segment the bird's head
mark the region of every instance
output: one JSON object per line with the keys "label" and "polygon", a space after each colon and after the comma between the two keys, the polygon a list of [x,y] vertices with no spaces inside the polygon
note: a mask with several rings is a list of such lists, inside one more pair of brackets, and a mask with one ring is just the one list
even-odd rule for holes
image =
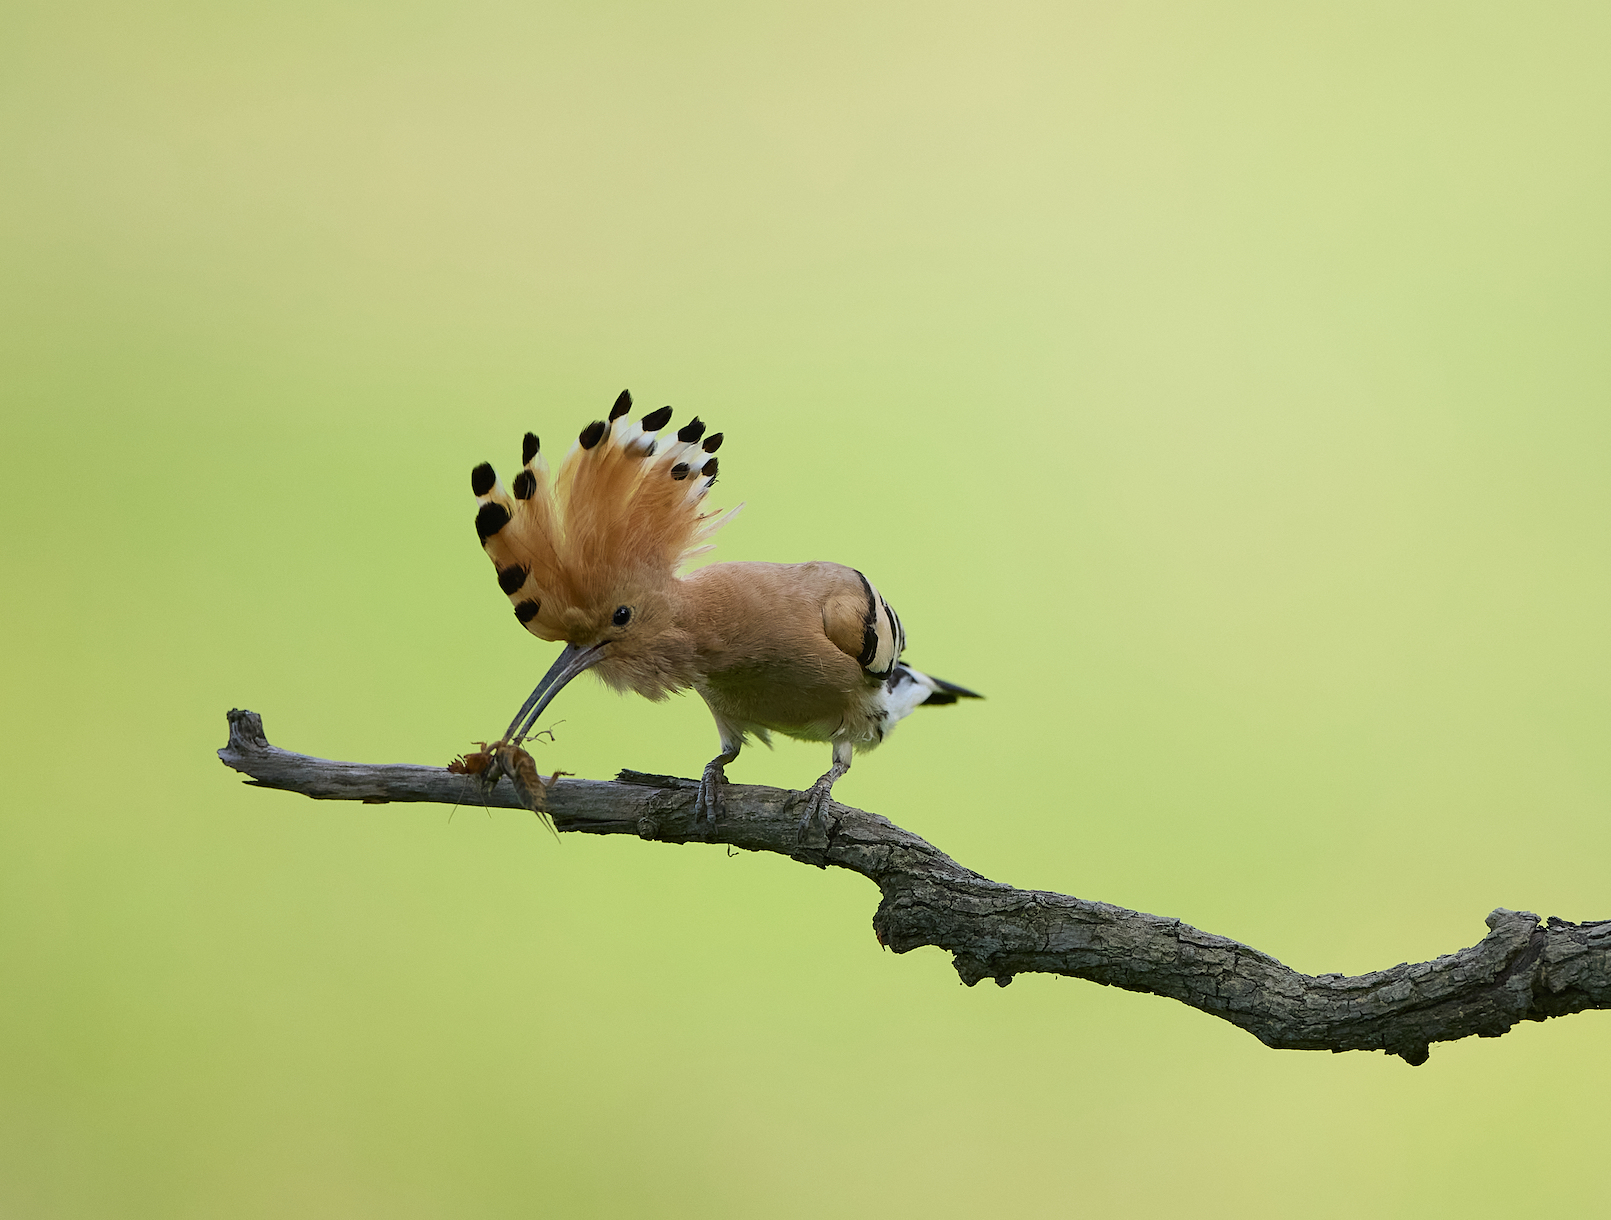
{"label": "bird's head", "polygon": [[710,548],[702,543],[732,514],[705,514],[701,505],[716,477],[720,434],[708,436],[698,418],[663,440],[672,410],[665,406],[629,424],[630,396],[623,391],[607,419],[589,424],[551,478],[535,434],[526,434],[522,468],[505,491],[489,463],[472,471],[472,488],[478,499],[477,532],[522,625],[541,639],[566,642],[566,648],[515,723],[530,723],[568,681],[591,667],[613,686],[658,698],[686,683],[689,645],[676,620],[676,569],[690,556]]}

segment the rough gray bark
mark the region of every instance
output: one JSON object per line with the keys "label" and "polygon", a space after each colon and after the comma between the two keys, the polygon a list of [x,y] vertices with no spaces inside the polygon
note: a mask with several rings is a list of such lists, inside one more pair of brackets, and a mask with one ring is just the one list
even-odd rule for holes
{"label": "rough gray bark", "polygon": [[[882,943],[899,953],[930,944],[953,953],[955,969],[968,986],[988,977],[1005,987],[1016,973],[1047,972],[1169,997],[1240,1026],[1273,1049],[1384,1050],[1416,1065],[1425,1062],[1432,1042],[1503,1034],[1517,1024],[1611,1005],[1611,920],[1580,924],[1499,908],[1486,917],[1489,933],[1479,944],[1436,959],[1357,976],[1305,975],[1246,945],[1168,919],[1051,892],[1022,890],[984,878],[882,817],[830,801],[826,833],[802,847],[797,840],[801,792],[732,784],[726,791],[726,814],[708,841],[790,856],[803,862],[849,869],[876,883],[883,896],[872,923]],[[325,799],[461,803],[523,809],[506,778],[488,792],[477,779],[432,766],[337,763],[271,747],[255,712],[229,711],[230,741],[218,756],[256,784]],[[548,795],[549,812],[560,832],[627,834],[662,842],[707,841],[694,827],[695,781],[623,771],[615,783],[565,778]]]}

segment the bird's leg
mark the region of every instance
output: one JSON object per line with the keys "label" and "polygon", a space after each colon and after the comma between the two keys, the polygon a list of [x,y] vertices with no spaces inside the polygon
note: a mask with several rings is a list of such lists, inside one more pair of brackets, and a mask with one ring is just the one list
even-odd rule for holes
{"label": "bird's leg", "polygon": [[708,763],[704,770],[696,799],[694,825],[696,834],[703,830],[705,838],[709,839],[724,811],[724,801],[721,790],[726,781],[724,767],[738,758],[742,742],[741,738],[730,739],[723,733],[722,753]]}
{"label": "bird's leg", "polygon": [[[827,832],[822,810],[830,797],[833,784],[851,768],[852,748],[848,741],[835,741],[833,748],[833,763],[829,770],[817,780],[805,794],[805,805],[798,827],[795,857],[826,867],[822,857],[827,848]],[[808,836],[814,838],[820,827],[823,841],[821,847],[806,848]]]}

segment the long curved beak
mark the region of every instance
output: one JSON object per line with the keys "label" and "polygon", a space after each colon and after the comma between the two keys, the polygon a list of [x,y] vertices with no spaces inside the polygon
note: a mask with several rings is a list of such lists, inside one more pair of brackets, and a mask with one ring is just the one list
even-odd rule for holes
{"label": "long curved beak", "polygon": [[604,642],[592,646],[584,647],[572,644],[566,646],[516,715],[504,737],[505,742],[518,742],[524,740],[539,716],[561,689],[577,676],[603,659]]}

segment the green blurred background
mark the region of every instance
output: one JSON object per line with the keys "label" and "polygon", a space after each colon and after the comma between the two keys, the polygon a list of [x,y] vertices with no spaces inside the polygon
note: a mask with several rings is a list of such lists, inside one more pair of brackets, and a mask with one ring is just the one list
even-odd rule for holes
{"label": "green blurred background", "polygon": [[[727,432],[719,504],[746,502],[717,557],[841,561],[865,569],[903,614],[913,663],[986,692],[988,702],[917,715],[837,788],[993,877],[1179,917],[1313,971],[1365,971],[1474,944],[1497,904],[1575,919],[1610,918],[1611,298],[1611,11],[1600,5],[421,3],[57,5],[13,0],[0,17],[0,307],[4,826],[0,826],[0,1214],[17,1217],[1082,1215],[1478,1215],[1602,1206],[1611,1022],[1593,1013],[1445,1046],[1420,1070],[1380,1055],[1278,1052],[1176,1003],[1043,976],[965,990],[941,952],[880,953],[868,883],[769,857],[548,835],[526,814],[327,804],[245,787],[215,760],[231,705],[260,710],[274,743],[335,758],[439,762],[499,729],[551,657],[516,624],[472,535],[471,464],[513,465],[527,427],[560,442],[628,388]],[[622,767],[696,774],[715,738],[697,698],[655,706],[578,683],[539,762],[600,778]],[[733,779],[801,787],[827,764],[819,745],[747,751]]]}

